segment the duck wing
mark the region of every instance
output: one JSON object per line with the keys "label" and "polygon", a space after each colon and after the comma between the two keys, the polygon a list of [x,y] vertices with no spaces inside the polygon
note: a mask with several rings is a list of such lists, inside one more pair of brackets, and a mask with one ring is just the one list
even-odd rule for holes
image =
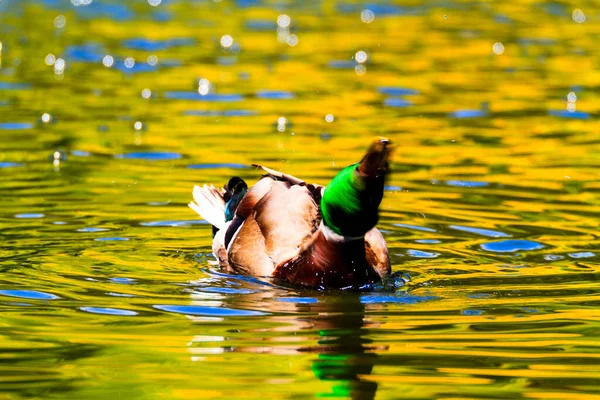
{"label": "duck wing", "polygon": [[317,185],[309,185],[297,178],[263,167],[259,167],[268,173],[258,183],[251,188],[240,203],[235,216],[227,230],[225,241],[230,266],[235,272],[260,276],[270,276],[278,264],[297,255],[307,242],[311,240],[319,225],[320,220],[319,205],[322,187]]}

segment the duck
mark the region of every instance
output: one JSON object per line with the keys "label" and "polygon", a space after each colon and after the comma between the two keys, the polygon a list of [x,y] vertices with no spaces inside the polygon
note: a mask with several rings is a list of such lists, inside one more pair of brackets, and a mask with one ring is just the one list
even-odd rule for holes
{"label": "duck", "polygon": [[314,184],[264,166],[254,164],[264,175],[250,188],[242,178],[232,177],[221,190],[212,185],[194,186],[189,207],[213,226],[213,253],[224,272],[272,279],[287,285],[323,289],[357,289],[377,283],[390,274],[391,268],[388,247],[382,234],[376,227],[379,217],[379,207],[383,197],[386,178],[389,174],[390,139],[380,138],[373,141],[360,161],[344,168],[325,186]]}

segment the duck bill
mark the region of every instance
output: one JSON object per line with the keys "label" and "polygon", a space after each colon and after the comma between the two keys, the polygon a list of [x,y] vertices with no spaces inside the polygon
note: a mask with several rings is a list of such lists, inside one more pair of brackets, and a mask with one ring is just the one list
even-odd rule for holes
{"label": "duck bill", "polygon": [[385,138],[381,138],[373,142],[365,155],[361,161],[357,169],[360,175],[371,179],[385,176],[389,169],[389,160],[391,153],[391,141]]}

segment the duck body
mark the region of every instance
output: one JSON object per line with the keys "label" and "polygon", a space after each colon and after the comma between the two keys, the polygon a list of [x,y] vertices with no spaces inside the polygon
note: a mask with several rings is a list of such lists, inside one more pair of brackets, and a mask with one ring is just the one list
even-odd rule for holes
{"label": "duck body", "polygon": [[[283,283],[318,288],[356,288],[378,281],[391,272],[387,246],[382,235],[375,227],[378,217],[377,210],[383,194],[383,184],[387,170],[387,141],[380,140],[372,145],[362,162],[343,169],[327,187],[307,183],[297,178],[260,166],[266,174],[250,189],[233,177],[223,191],[211,186],[195,187],[190,207],[214,226],[213,252],[220,265],[226,272],[263,277],[272,277]],[[230,213],[235,199],[235,213]]]}

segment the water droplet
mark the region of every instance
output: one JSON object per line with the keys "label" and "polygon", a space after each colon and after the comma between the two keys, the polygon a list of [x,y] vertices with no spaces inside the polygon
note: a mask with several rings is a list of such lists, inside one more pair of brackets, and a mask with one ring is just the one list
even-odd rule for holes
{"label": "water droplet", "polygon": [[66,19],[64,15],[58,15],[54,20],[53,22],[55,27],[61,29],[59,28],[63,28],[66,24]]}
{"label": "water droplet", "polygon": [[51,66],[55,63],[56,59],[54,55],[50,53],[45,58],[45,64],[49,66]]}
{"label": "water droplet", "polygon": [[204,78],[203,78],[199,80],[198,91],[199,94],[203,96],[207,95],[210,91],[211,85],[209,80]]}
{"label": "water droplet", "polygon": [[61,58],[57,58],[54,64],[54,70],[55,74],[61,74],[63,73],[65,68],[66,68],[66,61]]}
{"label": "water droplet", "polygon": [[46,123],[50,123],[52,120],[52,116],[48,113],[43,113],[41,117],[42,122],[48,124]]}
{"label": "water droplet", "polygon": [[495,42],[493,46],[493,52],[498,55],[499,55],[503,54],[505,49],[503,44],[499,42]]}
{"label": "water droplet", "polygon": [[355,60],[359,63],[361,64],[366,62],[368,57],[366,52],[361,50],[362,51],[358,51],[355,55]]}
{"label": "water droplet", "polygon": [[325,117],[325,121],[330,123],[334,121],[335,118],[334,117],[332,114],[327,114]]}
{"label": "water droplet", "polygon": [[567,96],[567,100],[570,102],[576,102],[577,98],[577,95],[573,92],[569,92]]}
{"label": "water droplet", "polygon": [[232,36],[228,35],[223,35],[220,40],[220,43],[222,47],[226,49],[230,48],[233,44],[233,40]]}
{"label": "water droplet", "polygon": [[148,0],[148,2],[150,5],[155,7],[161,4],[162,0]]}
{"label": "water droplet", "polygon": [[580,9],[575,9],[574,11],[573,9],[572,16],[573,20],[578,23],[582,23],[585,22],[586,18],[584,12]]}
{"label": "water droplet", "polygon": [[141,95],[144,99],[148,99],[150,98],[152,93],[150,89],[146,88],[142,90]]}
{"label": "water droplet", "polygon": [[151,66],[156,66],[158,62],[158,57],[155,55],[149,55],[147,58],[147,64]]}
{"label": "water droplet", "polygon": [[143,125],[141,121],[136,121],[133,126],[135,130],[140,131],[143,127]]}
{"label": "water droplet", "polygon": [[131,57],[127,57],[124,62],[125,67],[130,69],[134,67],[135,63],[135,60]]}
{"label": "water droplet", "polygon": [[286,28],[290,26],[291,22],[291,18],[287,15],[286,14],[282,14],[278,16],[277,21],[277,25],[282,28]]}
{"label": "water droplet", "polygon": [[299,42],[299,40],[297,36],[293,34],[286,36],[286,42],[289,46],[293,47],[297,45]]}
{"label": "water droplet", "polygon": [[361,12],[361,20],[365,23],[371,23],[375,19],[375,15],[373,11],[369,9],[366,9]]}
{"label": "water droplet", "polygon": [[109,68],[113,66],[114,62],[114,57],[110,55],[105,55],[103,58],[102,62],[105,67]]}

